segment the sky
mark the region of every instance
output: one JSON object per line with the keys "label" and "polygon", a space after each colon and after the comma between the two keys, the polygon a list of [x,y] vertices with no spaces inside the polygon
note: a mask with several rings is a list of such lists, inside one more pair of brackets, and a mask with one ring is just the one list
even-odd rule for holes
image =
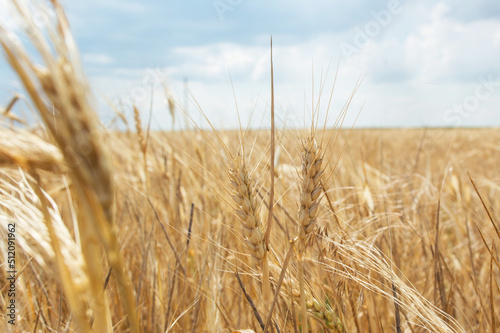
{"label": "sky", "polygon": [[[333,125],[346,103],[350,101],[344,127],[411,127],[500,126],[500,2],[496,0],[418,0],[287,1],[235,0],[161,0],[141,1],[125,0],[89,1],[62,0],[74,35],[79,47],[86,73],[98,102],[97,108],[103,122],[110,126],[116,116],[110,104],[121,108],[128,119],[132,119],[132,104],[138,105],[144,120],[150,116],[153,129],[183,129],[187,111],[199,126],[208,126],[199,110],[218,128],[236,128],[240,125],[269,128],[271,92],[270,37],[273,41],[274,84],[277,122],[280,127],[298,128],[310,125],[314,109],[320,122]],[[22,90],[15,76],[1,58],[0,63],[0,105],[6,105],[13,94]],[[165,100],[165,87],[177,105],[174,125]],[[5,0],[0,0],[0,19],[8,26],[11,18],[5,9]],[[51,18],[40,17],[41,26],[45,20]]]}

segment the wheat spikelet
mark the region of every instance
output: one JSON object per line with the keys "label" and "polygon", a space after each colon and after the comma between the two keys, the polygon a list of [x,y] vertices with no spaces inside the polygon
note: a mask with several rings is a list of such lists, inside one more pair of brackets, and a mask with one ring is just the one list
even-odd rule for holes
{"label": "wheat spikelet", "polygon": [[231,187],[233,191],[232,197],[237,208],[236,213],[243,227],[243,232],[246,243],[253,257],[257,260],[262,260],[266,253],[264,238],[264,234],[259,214],[260,207],[256,198],[255,186],[250,178],[245,162],[242,158],[238,158],[235,162],[235,167],[229,170],[229,175]]}

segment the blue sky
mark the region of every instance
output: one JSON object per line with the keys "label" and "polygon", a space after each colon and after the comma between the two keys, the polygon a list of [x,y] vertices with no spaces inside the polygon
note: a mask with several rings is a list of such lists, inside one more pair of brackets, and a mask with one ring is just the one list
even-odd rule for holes
{"label": "blue sky", "polygon": [[[165,82],[179,106],[188,109],[198,123],[204,124],[195,107],[195,100],[214,124],[221,128],[232,128],[238,125],[233,87],[242,122],[256,127],[269,125],[270,80],[269,39],[273,36],[274,67],[277,114],[280,124],[294,128],[310,124],[313,100],[316,107],[322,81],[324,88],[319,104],[320,115],[324,116],[338,63],[339,69],[332,102],[330,125],[338,114],[360,78],[364,79],[349,108],[346,124],[351,126],[363,105],[356,123],[358,127],[485,126],[500,126],[500,4],[499,0],[391,1],[264,1],[256,0],[94,1],[63,0],[71,26],[79,46],[86,71],[98,101],[99,111],[104,122],[109,124],[114,115],[108,104],[121,102],[124,113],[131,119],[131,103],[137,104],[147,118],[151,97],[153,101],[153,127],[159,129],[171,129],[171,122],[161,82]],[[5,63],[0,62],[0,105],[6,105],[12,92],[19,91],[19,86]],[[177,113],[176,129],[183,125],[182,114]],[[0,4],[0,19],[10,18]],[[184,78],[191,93],[186,100]],[[151,96],[151,83],[156,87]]]}

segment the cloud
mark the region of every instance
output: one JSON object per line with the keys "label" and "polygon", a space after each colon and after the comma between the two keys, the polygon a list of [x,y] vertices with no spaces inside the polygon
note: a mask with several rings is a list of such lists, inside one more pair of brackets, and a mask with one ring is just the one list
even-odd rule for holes
{"label": "cloud", "polygon": [[478,0],[474,1],[462,0],[450,0],[445,2],[449,5],[450,9],[447,14],[450,18],[460,21],[465,22],[469,22],[478,20],[493,19],[500,19],[500,2],[493,0]]}
{"label": "cloud", "polygon": [[496,60],[500,58],[500,47],[497,37],[490,32],[500,31],[500,20],[490,20],[486,19],[467,22],[461,22],[448,17],[450,6],[441,3],[434,6],[431,12],[432,22],[420,26],[411,34],[407,38],[405,44],[409,64],[424,81],[474,81],[478,76],[493,73],[500,73],[500,63]]}

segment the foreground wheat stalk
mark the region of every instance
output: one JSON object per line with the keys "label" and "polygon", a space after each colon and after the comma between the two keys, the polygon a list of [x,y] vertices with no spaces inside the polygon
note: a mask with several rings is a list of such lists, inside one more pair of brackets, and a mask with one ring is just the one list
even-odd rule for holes
{"label": "foreground wheat stalk", "polygon": [[[30,58],[20,44],[13,40],[12,35],[0,25],[0,41],[10,65],[17,73],[50,134],[63,154],[65,162],[69,169],[73,192],[79,203],[78,222],[83,254],[88,268],[87,272],[92,296],[91,306],[94,318],[93,329],[99,332],[109,332],[113,331],[108,300],[103,288],[104,277],[100,263],[102,245],[106,253],[108,260],[115,273],[130,326],[131,331],[140,332],[132,287],[121,258],[114,222],[114,182],[107,150],[102,141],[99,121],[94,111],[90,94],[79,60],[79,54],[70,32],[68,23],[61,7],[56,1],[52,2],[57,19],[53,24],[48,26],[48,40],[33,20],[32,7],[44,11],[49,10],[41,5],[19,0],[12,2],[20,17],[26,25],[33,45],[42,57],[45,67],[34,65],[34,60]],[[80,322],[80,331],[87,331],[91,328],[85,323]],[[80,303],[76,299],[73,304]]]}
{"label": "foreground wheat stalk", "polygon": [[305,289],[304,264],[302,256],[307,246],[309,238],[315,228],[319,205],[319,200],[322,189],[320,180],[323,173],[322,168],[322,163],[321,152],[313,135],[303,143],[302,164],[302,168],[300,186],[300,205],[298,215],[299,228],[298,233],[298,243],[299,271],[300,297],[302,325],[302,331],[307,333],[307,310]]}

